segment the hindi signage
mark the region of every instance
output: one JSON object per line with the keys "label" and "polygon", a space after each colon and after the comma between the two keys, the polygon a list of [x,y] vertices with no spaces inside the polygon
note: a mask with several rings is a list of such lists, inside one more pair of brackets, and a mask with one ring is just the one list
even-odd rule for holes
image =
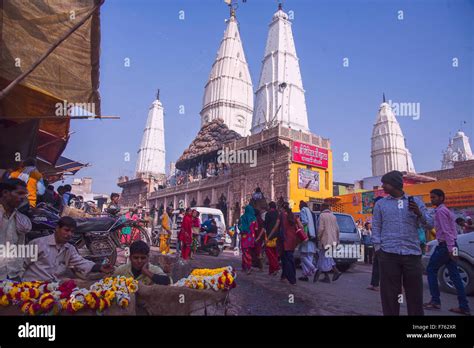
{"label": "hindi signage", "polygon": [[301,143],[302,142],[293,141],[292,150],[292,161],[308,165],[319,167],[326,169],[328,168],[328,149],[322,148],[317,146]]}

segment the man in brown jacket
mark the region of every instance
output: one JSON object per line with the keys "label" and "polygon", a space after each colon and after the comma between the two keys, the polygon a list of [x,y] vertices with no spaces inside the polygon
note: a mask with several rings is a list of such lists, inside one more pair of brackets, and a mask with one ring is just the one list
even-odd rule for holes
{"label": "man in brown jacket", "polygon": [[335,215],[331,212],[329,203],[323,203],[321,206],[321,212],[319,218],[318,231],[319,251],[319,255],[317,267],[317,271],[314,277],[313,282],[317,281],[322,271],[325,276],[322,282],[330,283],[330,279],[328,273],[332,270],[334,274],[332,280],[334,281],[338,279],[342,273],[336,268],[336,265],[333,259],[330,255],[332,249],[333,253],[339,243],[339,229]]}

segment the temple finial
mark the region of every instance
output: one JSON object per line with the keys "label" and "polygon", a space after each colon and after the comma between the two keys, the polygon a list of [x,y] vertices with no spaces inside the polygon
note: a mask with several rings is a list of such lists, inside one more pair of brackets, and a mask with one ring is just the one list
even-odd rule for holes
{"label": "temple finial", "polygon": [[386,100],[384,92],[383,95],[383,103],[386,103]]}
{"label": "temple finial", "polygon": [[278,4],[278,10],[282,10],[282,4],[280,1]]}
{"label": "temple finial", "polygon": [[160,100],[160,89],[158,88],[157,90],[156,99],[159,100]]}

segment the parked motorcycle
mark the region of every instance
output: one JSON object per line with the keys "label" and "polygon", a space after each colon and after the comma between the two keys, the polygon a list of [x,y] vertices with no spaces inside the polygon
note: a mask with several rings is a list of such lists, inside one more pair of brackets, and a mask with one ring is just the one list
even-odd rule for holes
{"label": "parked motorcycle", "polygon": [[[143,240],[150,245],[150,238],[147,231],[136,221],[128,220],[123,217],[109,217],[81,218],[76,218],[77,225],[70,243],[75,246],[79,253],[84,257],[95,262],[107,263],[114,265],[117,258],[117,247],[123,249],[136,240]],[[54,231],[60,218],[59,211],[44,203],[40,203],[36,208],[31,210],[29,215],[32,222],[32,231],[27,234],[27,241],[54,233]]]}

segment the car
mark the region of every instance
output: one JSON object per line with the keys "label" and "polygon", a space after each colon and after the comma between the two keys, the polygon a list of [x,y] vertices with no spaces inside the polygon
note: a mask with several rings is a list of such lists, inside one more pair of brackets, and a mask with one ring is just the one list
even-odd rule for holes
{"label": "car", "polygon": [[[459,260],[457,261],[458,265],[458,269],[467,295],[474,295],[474,232],[458,235],[457,239]],[[456,294],[456,290],[452,282],[449,277],[449,273],[445,266],[442,266],[438,272],[438,280],[440,285],[440,289],[445,292]],[[438,244],[438,240],[434,240],[427,243],[427,249],[422,258],[422,262],[425,270],[426,270],[431,256]]]}
{"label": "car", "polygon": [[[205,207],[192,207],[200,213],[200,217],[201,223],[205,222],[211,215],[216,221],[218,229],[218,233],[224,240],[223,247],[229,247],[231,244],[231,239],[227,232],[226,227],[224,216],[221,210],[213,208]],[[177,235],[180,229],[181,225],[181,220],[179,217],[179,210],[174,210],[172,213],[172,226],[171,245],[175,245],[177,239]]]}
{"label": "car", "polygon": [[[354,220],[352,216],[348,214],[333,212],[336,217],[340,232],[340,243],[344,248],[348,247],[347,250],[352,251],[345,257],[340,257],[334,258],[334,260],[338,269],[343,272],[348,270],[352,264],[356,263],[361,256],[361,238]],[[314,211],[312,212],[316,230],[318,229],[320,211]],[[300,257],[299,248],[297,248],[294,253],[295,262],[299,263]],[[295,214],[299,217],[299,212]]]}

